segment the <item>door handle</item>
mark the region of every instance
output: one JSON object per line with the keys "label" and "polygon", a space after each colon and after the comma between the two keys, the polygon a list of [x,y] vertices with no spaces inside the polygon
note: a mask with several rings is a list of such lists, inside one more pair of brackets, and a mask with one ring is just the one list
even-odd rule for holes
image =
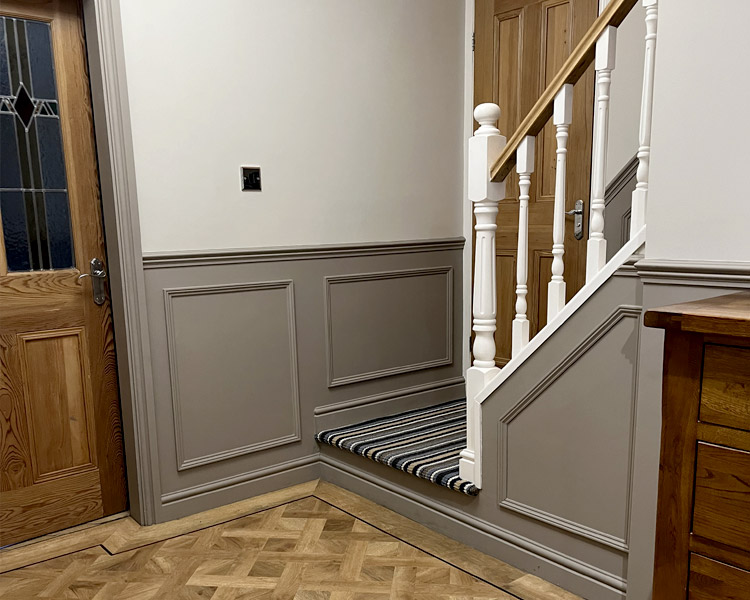
{"label": "door handle", "polygon": [[581,240],[583,236],[583,201],[579,199],[576,201],[574,210],[566,211],[565,215],[574,215],[574,235],[577,240]]}
{"label": "door handle", "polygon": [[78,276],[77,282],[80,284],[81,280],[87,277],[91,278],[92,284],[92,290],[93,300],[95,304],[100,305],[104,304],[106,300],[106,297],[104,281],[107,277],[107,273],[101,260],[95,257],[90,260],[90,274],[85,273]]}

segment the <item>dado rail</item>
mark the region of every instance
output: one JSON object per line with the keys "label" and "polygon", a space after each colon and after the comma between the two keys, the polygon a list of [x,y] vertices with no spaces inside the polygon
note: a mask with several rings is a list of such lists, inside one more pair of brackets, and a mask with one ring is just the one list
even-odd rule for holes
{"label": "dado rail", "polygon": [[[611,75],[614,68],[617,29],[638,0],[610,0],[531,110],[508,141],[495,126],[502,109],[494,104],[480,104],[473,113],[480,126],[469,141],[468,170],[468,196],[473,205],[476,223],[473,295],[473,365],[467,372],[467,448],[461,453],[460,476],[481,487],[481,432],[482,402],[495,390],[572,314],[620,267],[644,244],[646,233],[645,215],[647,201],[658,0],[642,0],[646,13],[646,45],[639,136],[637,186],[632,196],[630,241],[607,262],[604,232],[605,178]],[[567,304],[564,265],[566,162],[568,134],[573,112],[573,86],[593,62],[596,70],[595,106],[589,234],[586,259],[586,283]],[[534,169],[535,141],[551,117],[556,131],[556,172],[551,246],[553,258],[547,296],[547,325],[531,340],[527,308],[528,244],[528,207],[531,176]],[[497,328],[496,236],[498,203],[506,197],[505,180],[515,165],[519,178],[519,209],[515,317],[511,323],[502,323],[500,327],[512,326],[512,358],[501,370],[495,363],[495,332]]]}

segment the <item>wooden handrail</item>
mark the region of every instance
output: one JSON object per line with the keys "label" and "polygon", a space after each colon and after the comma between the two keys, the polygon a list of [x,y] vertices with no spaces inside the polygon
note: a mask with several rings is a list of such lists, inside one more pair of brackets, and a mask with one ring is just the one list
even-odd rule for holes
{"label": "wooden handrail", "polygon": [[566,83],[575,84],[594,60],[596,43],[607,27],[620,25],[638,0],[610,0],[606,7],[594,22],[530,111],[508,141],[503,151],[491,168],[491,180],[496,182],[503,181],[515,166],[518,147],[525,137],[538,135],[552,115],[554,98]]}

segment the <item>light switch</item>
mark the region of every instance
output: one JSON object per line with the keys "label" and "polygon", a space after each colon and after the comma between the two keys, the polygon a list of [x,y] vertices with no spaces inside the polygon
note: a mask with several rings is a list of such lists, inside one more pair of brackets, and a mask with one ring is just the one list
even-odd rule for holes
{"label": "light switch", "polygon": [[242,191],[261,191],[261,171],[260,167],[241,167],[241,179]]}

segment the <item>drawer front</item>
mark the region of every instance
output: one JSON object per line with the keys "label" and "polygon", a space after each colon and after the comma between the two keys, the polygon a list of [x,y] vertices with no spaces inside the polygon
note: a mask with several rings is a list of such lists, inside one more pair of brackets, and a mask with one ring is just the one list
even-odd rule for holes
{"label": "drawer front", "polygon": [[750,572],[702,556],[698,554],[691,554],[689,584],[689,600],[750,600]]}
{"label": "drawer front", "polygon": [[750,550],[750,452],[741,451],[699,442],[698,444],[695,480],[695,494],[693,520],[693,531],[696,535],[745,550]]}
{"label": "drawer front", "polygon": [[750,431],[750,348],[744,348],[707,344],[705,348],[700,409],[700,421]]}

